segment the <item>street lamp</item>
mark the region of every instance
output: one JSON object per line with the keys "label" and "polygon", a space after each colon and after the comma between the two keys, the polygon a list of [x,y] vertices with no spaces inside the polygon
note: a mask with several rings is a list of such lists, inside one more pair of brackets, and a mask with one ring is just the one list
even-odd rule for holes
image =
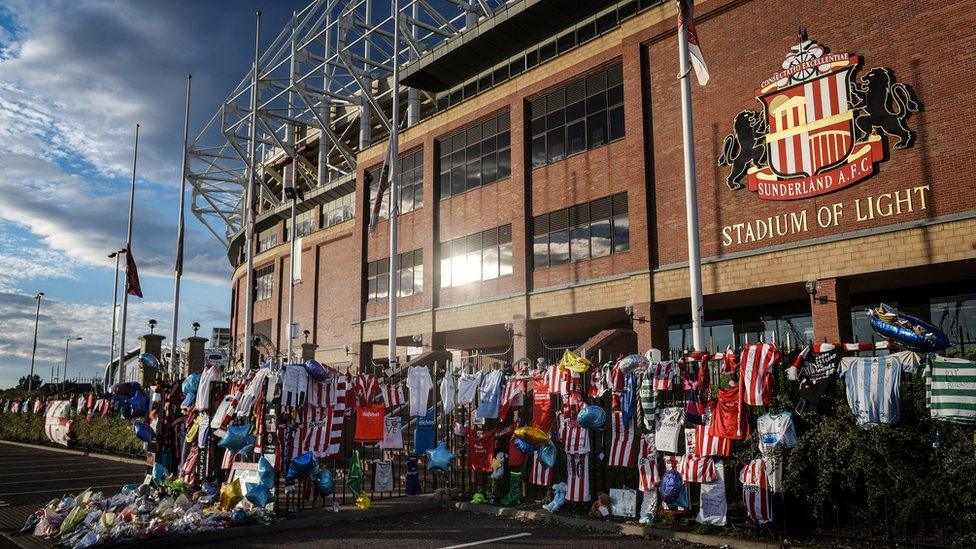
{"label": "street lamp", "polygon": [[157,324],[157,321],[154,319],[149,319],[148,323],[150,330],[150,335],[152,335]]}
{"label": "street lamp", "polygon": [[194,333],[194,337],[197,337],[197,334],[201,326],[198,322],[193,322],[191,326],[191,329],[192,327]]}
{"label": "street lamp", "polygon": [[32,391],[33,387],[32,383],[34,374],[34,367],[36,354],[39,313],[41,300],[45,294],[42,292],[38,292],[35,296],[36,304],[35,323],[30,368],[30,372],[28,378],[28,394]]}
{"label": "street lamp", "polygon": [[108,258],[115,258],[115,280],[113,288],[113,301],[112,324],[112,330],[110,354],[109,369],[116,356],[115,351],[116,327],[118,322],[117,317],[118,284],[120,265],[120,259],[122,254],[126,253],[126,249],[121,249],[108,254]]}
{"label": "street lamp", "polygon": [[72,340],[79,341],[83,339],[82,337],[78,337],[72,338],[70,337],[66,337],[65,348],[65,355],[63,376],[62,383],[62,393],[65,389],[67,377],[68,356],[69,342]]}

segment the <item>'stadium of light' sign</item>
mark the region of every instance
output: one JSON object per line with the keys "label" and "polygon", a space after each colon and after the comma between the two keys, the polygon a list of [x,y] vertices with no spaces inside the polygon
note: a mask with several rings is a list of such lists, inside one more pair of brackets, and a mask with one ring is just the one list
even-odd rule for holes
{"label": "'stadium of light' sign", "polygon": [[855,198],[850,201],[814,206],[808,208],[724,226],[721,232],[721,246],[726,247],[758,242],[775,246],[776,240],[789,236],[832,227],[842,227],[848,230],[857,230],[859,224],[879,219],[892,218],[928,209],[930,185],[920,185],[880,194]]}
{"label": "'stadium of light' sign", "polygon": [[897,139],[894,149],[903,149],[913,145],[917,136],[906,124],[906,118],[922,109],[911,87],[895,81],[892,71],[887,68],[873,68],[858,77],[861,61],[858,55],[830,53],[827,48],[801,34],[801,42],[792,47],[779,72],[762,82],[755,96],[764,109],[743,111],[734,117],[732,134],[727,135],[718,164],[731,167],[726,182],[733,191],[745,187],[765,200],[797,200],[825,194],[853,185],[875,173],[875,164],[886,159],[886,142],[882,133]]}

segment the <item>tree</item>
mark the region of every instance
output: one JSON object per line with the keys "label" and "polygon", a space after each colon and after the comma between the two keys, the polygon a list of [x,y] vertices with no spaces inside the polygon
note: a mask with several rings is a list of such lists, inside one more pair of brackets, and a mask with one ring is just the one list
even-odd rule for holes
{"label": "tree", "polygon": [[[20,378],[17,387],[19,389],[27,389],[29,384],[29,376],[24,376]],[[41,379],[39,375],[35,374],[33,377],[32,387],[36,389],[41,386]]]}

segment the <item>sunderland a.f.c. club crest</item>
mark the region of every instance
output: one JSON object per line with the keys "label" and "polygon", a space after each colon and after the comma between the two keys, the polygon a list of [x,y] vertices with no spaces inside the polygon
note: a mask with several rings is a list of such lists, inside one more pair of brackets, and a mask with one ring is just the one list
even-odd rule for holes
{"label": "sunderland a.f.c. club crest", "polygon": [[874,67],[858,77],[861,61],[858,55],[831,53],[823,46],[801,34],[801,42],[793,47],[779,71],[763,82],[755,95],[763,107],[762,111],[741,111],[734,119],[733,133],[726,137],[718,165],[732,167],[726,181],[731,189],[747,188],[767,200],[794,200],[829,193],[854,184],[873,174],[876,163],[885,159],[885,134],[898,140],[892,147],[899,149],[911,147],[917,135],[906,126],[906,118],[922,109],[911,87],[895,81],[891,69]]}

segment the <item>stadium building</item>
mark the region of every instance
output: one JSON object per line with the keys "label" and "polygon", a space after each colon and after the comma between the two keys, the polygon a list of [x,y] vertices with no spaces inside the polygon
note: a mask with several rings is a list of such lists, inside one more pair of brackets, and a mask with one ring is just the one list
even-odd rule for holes
{"label": "stadium building", "polygon": [[[690,313],[675,6],[671,1],[623,0],[421,3],[403,1],[401,98],[398,345],[412,355],[431,349],[536,357],[582,342],[609,328],[634,330],[638,348],[688,349]],[[883,301],[938,324],[967,352],[976,346],[976,188],[972,150],[976,147],[976,61],[969,2],[852,1],[841,4],[774,0],[700,0],[694,14],[711,81],[692,89],[706,336],[712,351],[761,339],[793,345],[801,341],[870,341],[864,309]],[[231,331],[238,350],[244,332],[245,300],[254,298],[254,328],[269,355],[286,347],[291,238],[296,241],[295,290],[296,351],[333,364],[386,358],[389,221],[369,230],[369,219],[388,146],[393,21],[386,3],[364,2],[315,2],[299,13],[262,56],[259,82],[257,231],[254,241],[255,286],[246,288],[243,218],[251,83],[248,76],[223,105],[193,148],[194,211],[225,245],[232,265]],[[291,180],[305,192],[294,228],[283,189]]]}

